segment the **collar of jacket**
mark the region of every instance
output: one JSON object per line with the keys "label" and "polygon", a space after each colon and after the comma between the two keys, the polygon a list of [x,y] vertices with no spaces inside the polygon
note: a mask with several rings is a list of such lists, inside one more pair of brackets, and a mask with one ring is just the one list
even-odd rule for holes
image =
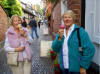
{"label": "collar of jacket", "polygon": [[[75,31],[79,28],[81,27],[76,24],[74,24],[75,26],[74,25],[74,30],[72,31]],[[59,35],[57,32],[56,38],[58,39]],[[62,40],[63,39],[65,38],[63,34]]]}
{"label": "collar of jacket", "polygon": [[75,25],[74,30],[74,31],[78,29],[79,28],[81,27],[76,24],[73,25]]}

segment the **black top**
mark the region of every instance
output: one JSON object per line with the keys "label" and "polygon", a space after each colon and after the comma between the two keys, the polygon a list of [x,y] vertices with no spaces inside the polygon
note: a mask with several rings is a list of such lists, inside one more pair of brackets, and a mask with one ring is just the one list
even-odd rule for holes
{"label": "black top", "polygon": [[23,27],[27,27],[27,23],[24,21],[22,24]]}
{"label": "black top", "polygon": [[37,23],[36,20],[31,20],[29,24],[31,27],[37,27]]}

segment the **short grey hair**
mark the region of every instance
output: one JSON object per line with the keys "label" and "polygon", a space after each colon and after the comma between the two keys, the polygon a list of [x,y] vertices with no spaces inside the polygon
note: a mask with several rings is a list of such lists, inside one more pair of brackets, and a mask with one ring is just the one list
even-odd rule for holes
{"label": "short grey hair", "polygon": [[66,10],[62,16],[63,19],[64,17],[64,15],[70,14],[75,22],[76,17],[74,12],[71,10],[67,10],[67,12]]}

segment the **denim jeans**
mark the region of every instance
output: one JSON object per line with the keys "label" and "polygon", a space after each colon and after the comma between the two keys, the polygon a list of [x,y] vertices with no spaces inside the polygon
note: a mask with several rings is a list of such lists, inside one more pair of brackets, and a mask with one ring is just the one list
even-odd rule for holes
{"label": "denim jeans", "polygon": [[39,37],[37,31],[37,27],[32,27],[31,32],[32,30],[31,36],[34,40],[34,34],[33,36],[34,32],[34,30],[37,38]]}
{"label": "denim jeans", "polygon": [[61,74],[81,74],[78,72],[69,72],[68,69],[66,69],[62,71],[63,73]]}

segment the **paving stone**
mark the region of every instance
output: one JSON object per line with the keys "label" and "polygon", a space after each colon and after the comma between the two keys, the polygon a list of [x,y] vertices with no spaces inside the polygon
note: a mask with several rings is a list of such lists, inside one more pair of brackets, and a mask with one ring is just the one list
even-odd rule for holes
{"label": "paving stone", "polygon": [[44,58],[42,57],[41,59],[40,54],[40,44],[41,40],[52,40],[52,37],[49,35],[44,35],[41,33],[43,32],[38,30],[39,34],[39,36],[40,36],[38,40],[34,40],[31,46],[33,51],[32,64],[32,74],[54,74],[53,69],[53,63],[51,59],[49,58]]}

